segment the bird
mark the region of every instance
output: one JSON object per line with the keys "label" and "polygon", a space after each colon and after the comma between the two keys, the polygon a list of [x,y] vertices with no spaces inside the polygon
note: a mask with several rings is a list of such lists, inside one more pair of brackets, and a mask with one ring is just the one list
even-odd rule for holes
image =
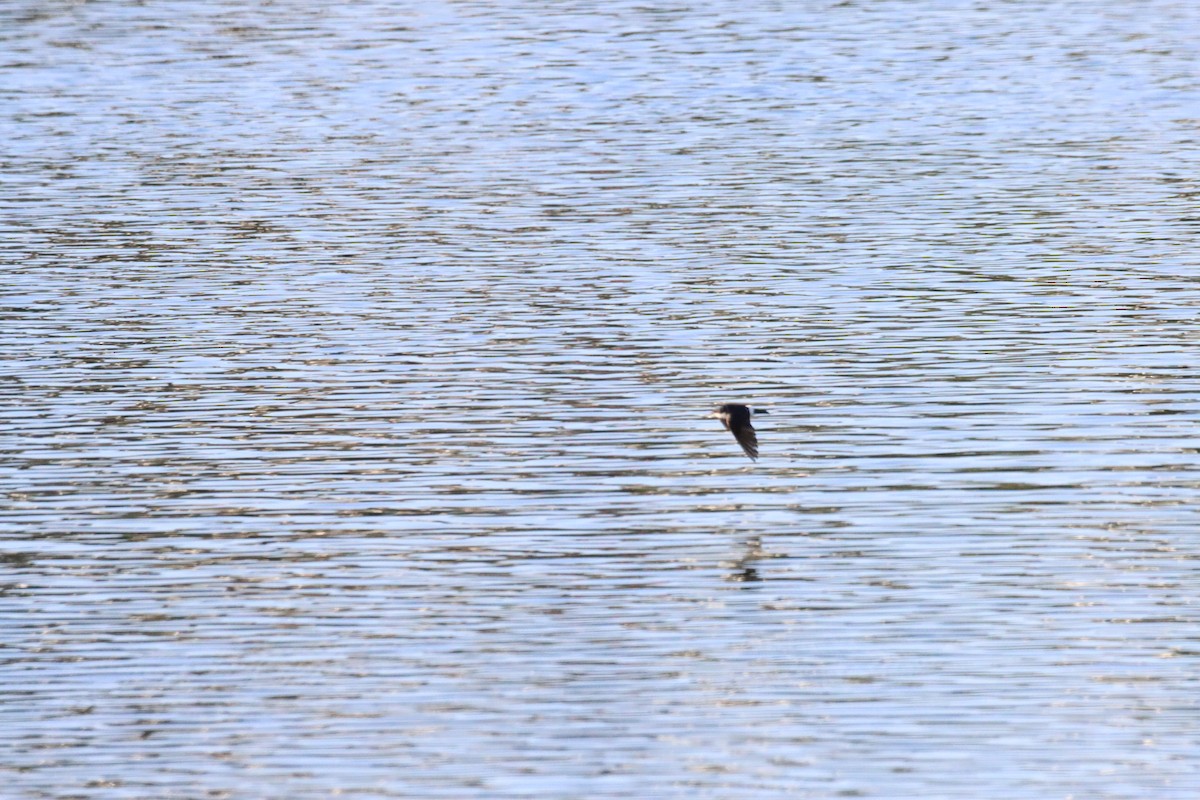
{"label": "bird", "polygon": [[767,411],[740,404],[722,404],[706,418],[720,419],[726,429],[731,431],[745,453],[752,461],[756,461],[759,453],[756,432],[751,422],[753,414],[767,414]]}

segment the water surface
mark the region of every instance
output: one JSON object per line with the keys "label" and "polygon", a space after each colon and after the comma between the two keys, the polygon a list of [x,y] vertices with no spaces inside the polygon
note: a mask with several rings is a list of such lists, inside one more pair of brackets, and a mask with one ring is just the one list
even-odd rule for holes
{"label": "water surface", "polygon": [[[0,615],[0,773],[15,798],[283,797],[1186,798],[1196,797],[1200,410],[1195,394],[1200,10],[1190,3],[707,3],[229,3],[10,3],[0,10],[0,256],[8,267],[0,288]],[[764,405],[757,465],[704,413],[727,400]]]}

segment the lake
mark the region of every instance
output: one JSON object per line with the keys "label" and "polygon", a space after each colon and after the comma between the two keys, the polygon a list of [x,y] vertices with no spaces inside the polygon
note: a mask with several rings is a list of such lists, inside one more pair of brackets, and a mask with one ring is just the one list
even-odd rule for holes
{"label": "lake", "polygon": [[[1196,359],[1200,306],[1200,5],[1178,2],[639,2],[80,2],[15,0],[0,7],[0,306],[0,780],[14,798],[924,798],[1188,800],[1200,794],[1200,467]],[[757,464],[708,413],[725,401],[762,406]]]}

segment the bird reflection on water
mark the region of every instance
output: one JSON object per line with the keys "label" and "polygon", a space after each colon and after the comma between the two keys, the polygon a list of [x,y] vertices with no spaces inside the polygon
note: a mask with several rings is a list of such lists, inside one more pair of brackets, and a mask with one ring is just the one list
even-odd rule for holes
{"label": "bird reflection on water", "polygon": [[756,535],[747,539],[744,543],[745,550],[740,558],[730,564],[732,568],[724,580],[737,583],[750,582],[759,582],[763,580],[755,564],[764,558],[769,557],[762,547],[761,538]]}

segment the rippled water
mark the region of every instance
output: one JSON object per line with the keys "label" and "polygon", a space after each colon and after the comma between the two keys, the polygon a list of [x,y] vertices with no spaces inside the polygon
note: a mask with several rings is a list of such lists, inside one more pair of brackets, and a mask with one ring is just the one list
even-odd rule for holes
{"label": "rippled water", "polygon": [[[1198,607],[1200,406],[1196,397],[1200,6],[1181,2],[503,3],[14,2],[0,6],[1,397],[0,780],[16,798],[312,797],[1194,798],[1199,791]],[[757,465],[706,412],[732,399],[764,405]]]}

